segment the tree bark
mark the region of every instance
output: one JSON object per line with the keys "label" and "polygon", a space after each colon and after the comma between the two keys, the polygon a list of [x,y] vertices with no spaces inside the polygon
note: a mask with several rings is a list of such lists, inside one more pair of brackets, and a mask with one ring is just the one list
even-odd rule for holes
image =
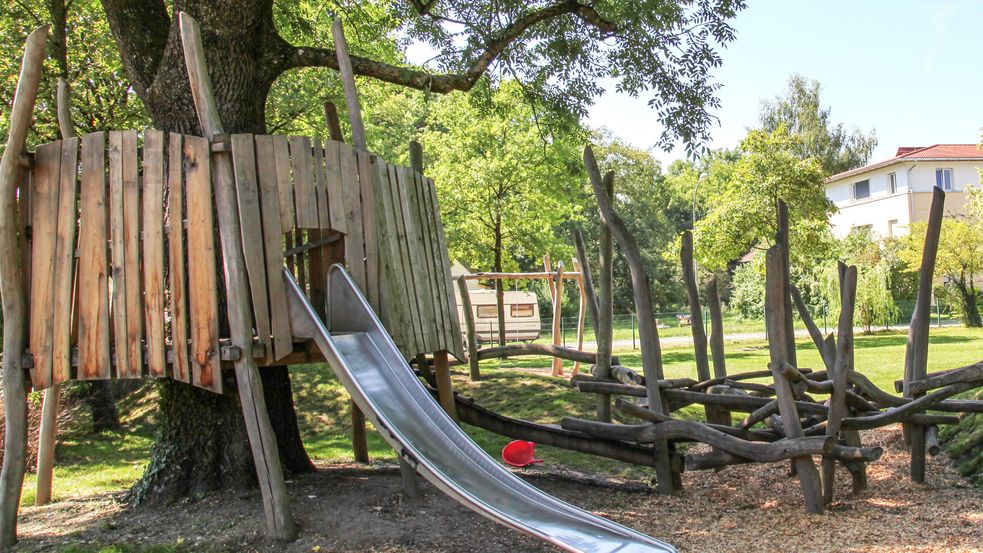
{"label": "tree bark", "polygon": [[[495,280],[498,340],[498,346],[505,346],[506,342],[506,329],[504,299],[504,282],[501,278]],[[494,233],[494,271],[500,273],[504,271],[503,262],[502,216],[500,212],[496,214]]]}
{"label": "tree bark", "polygon": [[[159,434],[146,472],[131,492],[134,500],[150,502],[168,502],[215,489],[255,485],[256,479],[235,384],[224,385],[225,395],[217,396],[168,379],[157,384],[161,397]],[[172,14],[182,10],[200,21],[209,69],[222,122],[229,133],[265,133],[265,102],[273,81],[289,66],[286,61],[293,49],[275,31],[271,0],[174,0]],[[200,135],[201,131],[193,103],[176,19],[172,20],[164,1],[128,2],[124,0],[103,0],[103,6],[128,76],[158,129]],[[285,470],[293,472],[313,471],[297,427],[289,374],[285,367],[263,368],[264,395]],[[224,301],[220,297],[220,312],[224,313]]]}

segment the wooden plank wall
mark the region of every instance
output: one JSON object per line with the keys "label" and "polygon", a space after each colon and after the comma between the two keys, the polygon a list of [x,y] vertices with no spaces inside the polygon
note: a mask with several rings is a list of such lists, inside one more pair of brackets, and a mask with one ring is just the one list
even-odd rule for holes
{"label": "wooden plank wall", "polygon": [[[32,382],[37,389],[70,379],[170,377],[214,391],[221,392],[217,249],[214,237],[214,204],[210,165],[211,145],[200,137],[129,130],[100,133],[38,146],[31,176],[29,221],[31,232],[29,353],[33,355]],[[327,266],[343,249],[346,266],[407,357],[442,349],[463,358],[449,265],[433,182],[405,167],[397,167],[340,142],[310,138],[238,134],[230,137],[243,245],[258,343],[265,355],[264,364],[274,364],[294,351],[280,270],[286,263],[314,302],[323,303]]]}
{"label": "wooden plank wall", "polygon": [[[73,378],[88,379],[155,377],[170,376],[215,391],[221,390],[215,252],[212,221],[213,203],[208,159],[211,146],[203,139],[149,130],[140,135],[137,131],[101,132],[38,146],[28,196],[40,199],[31,203],[30,307],[29,352],[32,356],[32,383],[36,389]],[[186,215],[193,220],[189,235]]]}

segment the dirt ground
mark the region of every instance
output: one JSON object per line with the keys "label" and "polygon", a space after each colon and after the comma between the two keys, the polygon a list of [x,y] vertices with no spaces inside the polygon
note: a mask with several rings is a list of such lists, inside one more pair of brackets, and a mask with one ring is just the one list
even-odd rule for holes
{"label": "dirt ground", "polygon": [[[845,470],[838,469],[838,499],[825,515],[804,515],[798,481],[788,476],[788,463],[763,466],[742,465],[722,471],[684,474],[684,491],[670,497],[657,496],[645,483],[612,481],[585,483],[593,478],[555,472],[547,466],[523,472],[533,484],[569,502],[671,543],[682,552],[832,551],[877,552],[958,552],[983,551],[983,491],[972,487],[952,469],[944,454],[929,461],[929,483],[917,486],[907,479],[907,454],[902,450],[899,426],[865,433],[864,443],[885,447],[883,459],[868,468],[870,489],[856,496],[849,495],[849,477]],[[258,492],[218,494],[199,501],[162,508],[132,508],[119,503],[119,495],[108,494],[65,501],[39,508],[24,508],[20,523],[20,551],[60,550],[65,545],[98,546],[118,543],[138,547],[159,544],[182,545],[193,550],[274,552],[278,553],[364,551],[392,552],[553,551],[535,539],[492,523],[458,505],[424,483],[424,498],[415,504],[402,501],[398,471],[392,466],[361,467],[332,465],[289,482],[294,512],[301,526],[300,538],[292,544],[278,544],[265,540]]]}

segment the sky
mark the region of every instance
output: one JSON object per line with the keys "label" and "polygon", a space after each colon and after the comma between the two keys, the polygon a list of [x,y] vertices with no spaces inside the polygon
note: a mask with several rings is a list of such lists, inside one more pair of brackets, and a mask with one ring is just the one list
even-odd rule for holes
{"label": "sky", "polygon": [[[751,0],[734,22],[738,37],[721,53],[724,65],[715,71],[715,80],[724,86],[718,93],[722,106],[714,112],[720,123],[711,129],[711,147],[734,147],[757,121],[762,99],[771,99],[785,90],[788,79],[795,72],[822,84],[821,102],[831,108],[831,120],[866,131],[874,128],[879,142],[871,161],[893,157],[898,146],[925,146],[938,143],[978,143],[983,125],[983,72],[975,49],[983,20],[983,2],[977,0],[923,1],[852,0]],[[641,149],[655,146],[661,128],[645,97],[634,98],[614,92],[613,83],[589,110],[588,125],[612,129],[614,135]],[[665,165],[686,155],[680,146],[668,153],[656,148],[652,152]]]}

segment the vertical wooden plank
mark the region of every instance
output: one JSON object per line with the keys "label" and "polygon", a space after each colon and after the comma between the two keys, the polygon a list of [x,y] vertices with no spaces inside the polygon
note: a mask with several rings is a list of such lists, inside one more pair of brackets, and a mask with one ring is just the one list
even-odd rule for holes
{"label": "vertical wooden plank", "polygon": [[57,141],[39,146],[36,151],[31,200],[32,255],[29,346],[34,358],[34,366],[31,372],[34,389],[46,388],[52,384],[53,323],[54,297],[54,261],[56,253],[56,244],[59,170],[62,142]]}
{"label": "vertical wooden plank", "polygon": [[429,273],[426,267],[427,257],[422,241],[422,235],[418,212],[414,203],[414,185],[413,174],[409,168],[397,167],[398,186],[404,221],[406,228],[408,250],[413,288],[411,296],[416,299],[414,315],[420,324],[421,334],[421,352],[438,350],[435,327],[436,323],[433,308],[433,296],[429,284]]}
{"label": "vertical wooden plank", "polygon": [[53,319],[53,332],[52,373],[53,383],[58,384],[71,379],[71,343],[73,306],[72,295],[74,280],[77,214],[76,210],[77,172],[79,140],[74,137],[62,141],[58,195],[56,243],[55,252],[53,310],[50,314]]}
{"label": "vertical wooden plank", "polygon": [[376,168],[377,199],[379,212],[379,235],[384,288],[383,292],[385,304],[380,314],[395,342],[405,354],[410,344],[409,339],[413,336],[412,327],[407,318],[407,311],[405,307],[409,292],[405,286],[405,279],[401,278],[403,270],[402,265],[403,258],[397,238],[396,218],[388,165],[379,162]]}
{"label": "vertical wooden plank", "polygon": [[[459,332],[460,324],[456,307],[456,302],[451,281],[451,268],[445,235],[443,230],[435,186],[432,180],[427,177],[426,182],[430,198],[428,208],[432,211],[431,216],[434,223],[437,235],[436,253],[440,254],[440,283],[446,299],[448,309],[445,325],[450,336],[455,336],[454,332]],[[461,340],[453,339],[446,349],[460,359],[464,358]]]}
{"label": "vertical wooden plank", "polygon": [[185,158],[188,230],[188,272],[191,332],[193,359],[193,384],[217,392],[221,392],[217,295],[212,194],[209,157],[210,149],[208,141],[200,137],[184,136],[184,152]]}
{"label": "vertical wooden plank", "polygon": [[184,178],[183,135],[171,132],[169,139],[168,158],[168,212],[169,230],[168,237],[170,298],[171,336],[174,352],[174,359],[172,367],[172,375],[174,379],[187,383],[191,381],[191,366],[188,353],[189,335],[187,280],[185,265],[185,231],[184,227],[185,213],[184,202],[185,194]]}
{"label": "vertical wooden plank", "polygon": [[271,330],[267,290],[267,271],[263,248],[263,235],[253,136],[249,134],[235,134],[231,136],[232,150],[232,157],[238,207],[240,216],[240,230],[253,310],[255,327],[260,345],[264,348],[267,362],[272,361]]}
{"label": "vertical wooden plank", "polygon": [[388,165],[390,187],[394,211],[394,219],[396,230],[396,239],[400,248],[401,270],[397,272],[397,278],[402,280],[407,291],[406,296],[401,299],[401,307],[405,310],[406,316],[412,329],[412,340],[408,340],[407,347],[411,348],[403,353],[412,356],[426,351],[423,345],[425,341],[420,312],[417,302],[413,271],[412,255],[412,249],[410,245],[411,225],[408,220],[408,212],[399,174],[399,170],[394,166]]}
{"label": "vertical wooden plank", "polygon": [[282,253],[282,230],[279,210],[274,138],[269,136],[255,136],[255,147],[259,185],[260,206],[262,213],[263,235],[267,276],[274,362],[292,352],[292,339],[287,302],[286,292],[281,274],[284,261]]}
{"label": "vertical wooden plank", "polygon": [[373,176],[372,166],[374,162],[371,155],[365,151],[357,151],[357,158],[360,192],[361,190],[363,229],[365,248],[366,284],[367,282],[366,296],[371,306],[378,312],[380,308],[379,301],[380,290],[379,271],[379,246],[377,238]]}
{"label": "vertical wooden plank", "polygon": [[164,322],[165,318],[164,305],[163,207],[164,203],[164,132],[156,130],[146,130],[144,136],[143,163],[143,283],[145,314],[147,361],[148,373],[156,378],[166,376],[165,342]]}
{"label": "vertical wooden plank", "polygon": [[295,218],[293,196],[293,183],[291,177],[291,168],[288,141],[284,136],[272,136],[276,173],[278,198],[280,218],[280,225],[283,232],[288,232],[295,228]]}
{"label": "vertical wooden plank", "polygon": [[107,252],[107,189],[105,156],[106,138],[105,133],[99,132],[85,135],[82,141],[81,207],[80,220],[78,297],[79,307],[79,379],[108,379],[111,371],[109,299],[109,268]]}
{"label": "vertical wooden plank", "polygon": [[412,204],[415,209],[414,218],[418,225],[418,231],[421,243],[421,257],[418,263],[424,267],[420,274],[426,281],[423,292],[429,295],[429,313],[432,323],[434,343],[430,346],[433,351],[445,349],[449,339],[445,332],[443,298],[438,282],[436,261],[440,257],[435,251],[435,236],[427,213],[422,185],[422,179],[419,173],[412,171],[408,173],[407,185],[412,199]]}
{"label": "vertical wooden plank", "polygon": [[294,181],[294,193],[297,227],[306,229],[313,228],[318,228],[317,211],[317,204],[313,179],[313,155],[310,137],[289,137],[290,158]]}
{"label": "vertical wooden plank", "polygon": [[361,201],[360,197],[356,163],[354,150],[350,146],[343,144],[339,144],[339,151],[342,191],[344,199],[346,224],[348,231],[345,242],[346,263],[348,270],[356,284],[365,292],[366,288],[365,256]]}
{"label": "vertical wooden plank", "polygon": [[433,214],[437,207],[431,203],[430,185],[422,174],[416,174],[417,181],[416,185],[420,198],[421,215],[427,227],[429,250],[429,257],[427,261],[432,270],[431,275],[433,282],[435,311],[438,311],[438,318],[440,342],[440,349],[449,349],[458,353],[460,350],[448,348],[450,344],[460,344],[458,327],[453,329],[450,325],[451,313],[457,314],[457,303],[448,304],[447,297],[454,298],[453,289],[446,288],[449,282],[445,282],[444,275],[443,256],[440,251],[441,245],[437,236],[438,229]]}
{"label": "vertical wooden plank", "polygon": [[140,234],[140,190],[137,141],[138,137],[136,130],[122,131],[122,180],[124,261],[127,283],[125,301],[127,315],[125,340],[128,359],[128,372],[121,376],[136,378],[141,377],[143,351],[143,299],[140,272],[141,255]]}
{"label": "vertical wooden plank", "polygon": [[345,215],[345,207],[341,176],[339,142],[332,140],[326,142],[324,151],[326,171],[325,180],[326,192],[329,214],[329,226],[333,230],[344,234],[348,232]]}
{"label": "vertical wooden plank", "polygon": [[111,310],[115,365],[116,369],[115,376],[124,377],[130,373],[126,342],[127,331],[125,245],[123,184],[122,131],[110,131],[109,136],[109,166],[111,247],[112,277],[112,297]]}
{"label": "vertical wooden plank", "polygon": [[330,228],[330,217],[328,209],[326,190],[326,180],[325,153],[324,146],[320,138],[315,137],[312,142],[313,153],[314,185],[317,205],[318,219],[318,228],[323,229]]}
{"label": "vertical wooden plank", "polygon": [[[323,146],[320,138],[313,138],[313,178],[318,214],[318,223],[317,228],[308,231],[308,238],[311,242],[319,240],[322,236],[321,228],[327,229],[330,224],[326,201]],[[323,318],[325,317],[326,285],[325,258],[326,248],[320,247],[309,251],[310,285],[311,303],[317,313]]]}

